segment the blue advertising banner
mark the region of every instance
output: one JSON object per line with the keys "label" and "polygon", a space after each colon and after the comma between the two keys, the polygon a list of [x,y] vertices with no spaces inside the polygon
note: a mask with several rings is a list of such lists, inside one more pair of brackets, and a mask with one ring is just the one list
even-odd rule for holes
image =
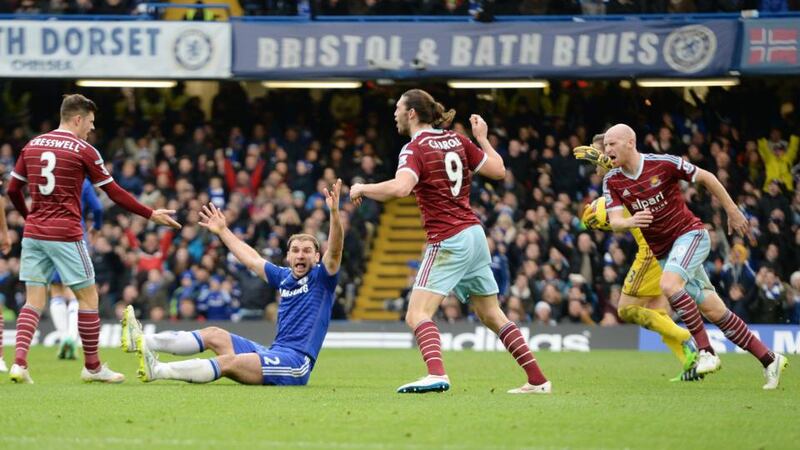
{"label": "blue advertising banner", "polygon": [[689,24],[685,22],[651,21],[540,23],[403,23],[395,22],[373,23],[335,23],[287,24],[234,22],[233,27],[234,51],[233,74],[242,77],[299,78],[319,76],[378,78],[383,76],[402,77],[458,76],[463,77],[626,77],[631,76],[700,77],[726,74],[732,67],[739,23],[729,20],[711,20]]}
{"label": "blue advertising banner", "polygon": [[[750,328],[764,343],[771,350],[785,354],[795,354],[800,353],[800,326],[794,325],[750,325]],[[707,331],[713,347],[717,353],[734,352],[741,353],[745,352],[725,338],[724,333],[714,326],[706,324]],[[653,332],[642,329],[639,335],[639,350],[648,351],[668,351],[667,347],[663,344],[659,335]]]}
{"label": "blue advertising banner", "polygon": [[798,38],[800,34],[800,19],[761,19],[757,20],[748,20],[743,22],[743,39],[740,63],[740,71],[744,74],[752,73],[765,74],[777,74],[800,73],[800,62],[798,58]]}

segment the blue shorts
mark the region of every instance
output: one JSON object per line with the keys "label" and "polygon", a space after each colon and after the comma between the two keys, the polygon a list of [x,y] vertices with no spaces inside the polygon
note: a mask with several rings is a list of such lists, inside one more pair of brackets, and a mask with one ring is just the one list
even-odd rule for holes
{"label": "blue shorts", "polygon": [[53,284],[62,284],[62,281],[60,276],[57,270],[56,270],[51,278],[50,283]]}
{"label": "blue shorts", "polygon": [[232,342],[235,354],[257,353],[260,357],[263,377],[262,385],[307,385],[314,363],[308,356],[295,350],[283,347],[274,347],[267,348],[255,342],[235,334],[231,333]]}
{"label": "blue shorts", "polygon": [[674,243],[667,257],[658,261],[664,272],[671,272],[679,274],[686,283],[685,288],[687,292],[698,304],[702,302],[708,292],[716,292],[704,268],[704,263],[710,252],[710,238],[706,229],[690,231],[680,236]]}
{"label": "blue shorts", "polygon": [[474,225],[463,230],[451,237],[433,244],[428,244],[424,257],[414,283],[414,289],[422,289],[446,296],[452,291],[461,302],[466,303],[470,295],[488,296],[499,293],[498,286],[491,269],[491,258],[485,234],[481,225]]}

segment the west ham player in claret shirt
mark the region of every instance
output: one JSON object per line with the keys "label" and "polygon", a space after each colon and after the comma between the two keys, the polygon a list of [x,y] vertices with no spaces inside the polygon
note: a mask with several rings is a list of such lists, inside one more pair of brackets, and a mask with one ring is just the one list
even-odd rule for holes
{"label": "west ham player in claret shirt", "polygon": [[[28,370],[27,356],[32,338],[38,326],[40,314],[45,304],[47,285],[56,269],[60,275],[63,284],[71,288],[79,301],[78,327],[83,346],[85,364],[81,374],[82,380],[116,383],[124,381],[124,376],[111,370],[100,362],[98,351],[100,321],[97,310],[99,301],[94,278],[94,270],[83,239],[80,198],[84,179],[88,177],[95,186],[103,189],[113,201],[127,210],[150,220],[157,224],[180,228],[179,224],[170,217],[171,210],[153,210],[143,205],[118,185],[107,171],[100,153],[85,140],[94,128],[96,105],[83,95],[65,95],[61,105],[59,128],[34,138],[23,148],[12,172],[8,190],[9,197],[16,208],[25,219],[21,258],[20,279],[26,283],[26,302],[18,315],[15,361],[8,374],[13,383],[33,383]],[[22,189],[28,183],[32,202],[30,212],[26,205]]]}
{"label": "west ham player in claret shirt", "polygon": [[404,93],[396,104],[395,119],[399,133],[412,138],[400,151],[398,168],[394,179],[376,184],[354,184],[350,191],[351,200],[358,205],[363,197],[381,201],[407,196],[413,191],[422,214],[423,226],[427,234],[427,249],[413,288],[406,316],[406,323],[413,330],[429,375],[397,388],[398,393],[423,393],[449,390],[450,383],[443,366],[439,331],[432,318],[446,295],[453,291],[461,302],[470,301],[480,320],[497,334],[508,350],[527,374],[527,382],[521,387],[507,391],[514,394],[551,393],[551,383],[545,378],[518,327],[508,319],[501,309],[497,297],[498,287],[490,267],[491,259],[484,230],[469,203],[472,174],[477,173],[495,180],[504,179],[505,169],[502,159],[487,140],[488,126],[479,115],[470,116],[473,133],[481,148],[459,133],[433,127],[446,126],[455,116],[455,110],[447,110],[425,91],[414,89]]}
{"label": "west ham player in claret shirt", "polygon": [[[699,349],[696,370],[698,374],[713,373],[721,367],[721,361],[712,348],[696,303],[703,303],[707,297],[716,304],[721,304],[705,271],[703,264],[710,251],[710,238],[701,221],[688,209],[681,192],[679,181],[695,182],[701,184],[721,202],[728,216],[728,233],[749,234],[748,222],[717,178],[712,174],[678,157],[667,155],[642,154],[637,151],[635,131],[625,124],[616,124],[606,131],[604,141],[605,152],[617,166],[607,173],[603,181],[603,187],[610,225],[614,229],[640,228],[644,237],[663,269],[660,287],[672,306],[686,324]],[[775,389],[788,360],[784,356],[770,352],[737,315],[723,306],[717,314],[706,314],[736,345],[749,351],[760,360],[765,369],[766,384],[763,389]],[[623,217],[623,206],[633,214],[627,218]]]}

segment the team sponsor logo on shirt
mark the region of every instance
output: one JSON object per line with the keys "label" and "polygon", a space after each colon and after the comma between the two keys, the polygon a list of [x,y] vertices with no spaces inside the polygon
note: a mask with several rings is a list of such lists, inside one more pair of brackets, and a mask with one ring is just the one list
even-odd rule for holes
{"label": "team sponsor logo on shirt", "polygon": [[280,289],[281,298],[287,298],[292,297],[296,295],[309,292],[309,287],[307,283],[301,287],[291,290],[284,289]]}
{"label": "team sponsor logo on shirt", "polygon": [[625,197],[626,197],[630,195],[630,192],[627,188],[623,191],[622,196]]}
{"label": "team sponsor logo on shirt", "polygon": [[661,182],[660,178],[656,175],[656,176],[651,177],[650,182],[651,187],[656,187],[660,185],[661,183]]}
{"label": "team sponsor logo on shirt", "polygon": [[659,210],[665,205],[661,205],[657,208],[651,208],[665,201],[665,196],[663,191],[659,191],[659,193],[649,198],[643,200],[641,199],[637,199],[631,204],[631,208],[635,211],[640,211],[646,208],[650,208],[655,210]]}

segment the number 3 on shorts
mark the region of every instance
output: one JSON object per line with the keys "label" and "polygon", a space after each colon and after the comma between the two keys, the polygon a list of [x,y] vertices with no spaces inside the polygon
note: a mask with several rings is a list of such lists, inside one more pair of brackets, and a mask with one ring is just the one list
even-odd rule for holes
{"label": "number 3 on shorts", "polygon": [[41,154],[40,161],[45,163],[41,170],[41,175],[46,181],[45,185],[39,184],[39,190],[42,195],[51,195],[55,187],[55,178],[53,172],[56,165],[56,157],[54,153],[49,151]]}

